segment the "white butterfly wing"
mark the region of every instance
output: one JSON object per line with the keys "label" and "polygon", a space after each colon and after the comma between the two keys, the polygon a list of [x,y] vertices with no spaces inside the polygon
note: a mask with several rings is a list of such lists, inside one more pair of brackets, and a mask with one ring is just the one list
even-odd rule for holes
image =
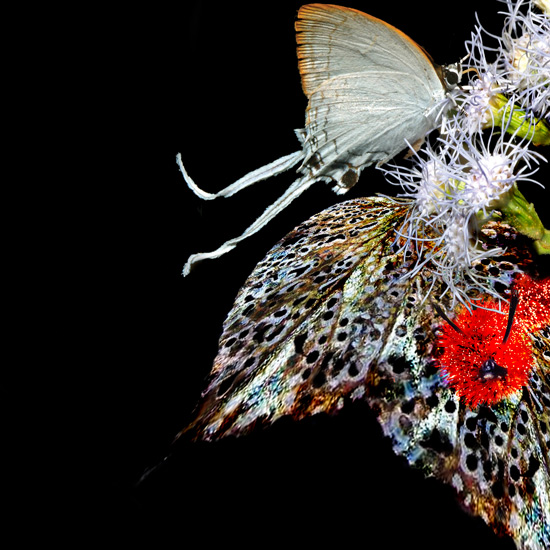
{"label": "white butterfly wing", "polygon": [[306,157],[302,168],[314,176],[332,178],[340,184],[343,192],[355,183],[362,168],[375,162],[380,163],[386,162],[407,146],[406,141],[412,144],[420,142],[428,132],[436,126],[441,103],[445,100],[445,89],[430,59],[420,47],[400,31],[380,20],[355,10],[331,5],[312,4],[301,7],[296,25],[299,65],[304,91],[309,100],[305,130],[302,136]]}
{"label": "white butterfly wing", "polygon": [[409,145],[418,147],[428,132],[436,127],[447,104],[446,89],[431,61],[419,46],[398,30],[380,20],[355,10],[331,5],[311,4],[300,8],[296,24],[299,66],[304,90],[309,101],[305,129],[296,130],[303,149],[252,172],[215,194],[203,192],[188,175],[179,157],[178,164],[190,188],[201,198],[210,200],[219,197],[228,197],[251,185],[299,165],[300,177],[260,217],[239,236],[228,240],[214,251],[194,254],[188,259],[183,273],[187,275],[194,263],[209,258],[216,258],[230,251],[240,242],[258,231],[297,197],[317,181],[335,182],[334,191],[342,194],[355,185],[363,168],[373,163],[383,164]]}

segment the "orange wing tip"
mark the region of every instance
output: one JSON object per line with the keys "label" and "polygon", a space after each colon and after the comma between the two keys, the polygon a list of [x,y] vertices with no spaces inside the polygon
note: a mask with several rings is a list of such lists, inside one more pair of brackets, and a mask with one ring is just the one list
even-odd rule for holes
{"label": "orange wing tip", "polygon": [[342,20],[342,14],[352,12],[361,16],[372,17],[365,13],[355,9],[336,5],[315,3],[303,5],[298,12],[298,19],[295,26],[296,30],[300,31],[302,25],[307,26],[312,23],[317,22],[317,23],[328,22],[334,23]]}
{"label": "orange wing tip", "polygon": [[335,30],[347,20],[354,19],[358,21],[362,19],[371,21],[383,26],[397,34],[406,42],[417,48],[430,64],[434,64],[432,59],[424,49],[408,36],[397,28],[382,20],[356,9],[329,4],[314,4],[303,5],[298,11],[297,19],[295,23],[296,37],[297,42],[298,66],[302,81],[302,88],[308,98],[314,91],[311,86],[311,82],[319,82],[319,70],[318,62],[330,56],[330,50],[331,30]]}
{"label": "orange wing tip", "polygon": [[317,80],[312,74],[319,71],[316,65],[316,60],[327,56],[327,51],[321,51],[312,36],[324,29],[334,27],[342,22],[342,12],[346,12],[353,11],[362,15],[366,15],[361,12],[349,8],[328,4],[306,4],[299,9],[295,25],[297,45],[298,68],[301,78],[303,92],[308,98],[314,90],[310,87],[311,80]]}

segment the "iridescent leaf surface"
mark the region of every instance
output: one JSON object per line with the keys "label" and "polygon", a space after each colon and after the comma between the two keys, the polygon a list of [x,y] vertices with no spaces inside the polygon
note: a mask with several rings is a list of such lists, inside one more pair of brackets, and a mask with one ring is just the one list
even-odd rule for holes
{"label": "iridescent leaf surface", "polygon": [[[549,419],[550,389],[550,327],[533,334],[535,362],[529,391],[493,406],[469,410],[443,382],[437,367],[437,329],[443,323],[426,291],[434,284],[431,297],[438,297],[443,289],[422,273],[414,278],[403,278],[415,256],[406,259],[395,253],[393,229],[402,221],[409,205],[387,198],[378,197],[344,202],[312,217],[285,237],[259,263],[239,293],[225,323],[218,354],[194,421],[186,431],[198,439],[214,440],[227,435],[240,435],[286,415],[298,419],[321,412],[334,413],[351,400],[364,399],[375,412],[396,453],[404,456],[413,466],[454,486],[463,505],[481,517],[499,533],[512,535],[519,548],[543,548],[550,543]],[[528,251],[511,228],[493,223],[484,229],[485,237],[507,249],[503,256],[479,263],[477,269],[486,273],[494,288],[505,297],[516,273],[534,267]],[[448,308],[448,295],[439,302]]]}

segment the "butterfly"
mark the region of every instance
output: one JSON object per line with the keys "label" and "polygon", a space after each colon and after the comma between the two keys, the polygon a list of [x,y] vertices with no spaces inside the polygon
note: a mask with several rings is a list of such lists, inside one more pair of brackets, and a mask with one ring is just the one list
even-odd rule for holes
{"label": "butterfly", "polygon": [[[414,249],[404,257],[394,232],[406,218],[410,203],[381,196],[339,203],[304,222],[271,249],[242,287],[226,320],[213,367],[193,421],[183,436],[212,441],[231,435],[243,435],[286,416],[297,420],[323,413],[334,414],[353,401],[367,402],[395,451],[416,468],[453,486],[464,507],[483,518],[498,534],[509,534],[520,548],[545,548],[550,542],[550,484],[549,467],[550,429],[548,413],[550,394],[550,327],[543,322],[526,335],[531,341],[533,368],[528,391],[517,392],[495,404],[470,408],[441,373],[441,335],[447,324],[437,310],[450,309],[451,300],[428,270],[409,278],[407,274],[416,261]],[[482,231],[485,240],[506,250],[500,257],[483,259],[475,268],[486,275],[495,291],[508,301],[523,272],[535,267],[528,247],[512,228],[500,222],[489,222]],[[459,316],[455,326],[468,331]],[[427,294],[442,297],[436,305]],[[518,320],[528,316],[520,307]],[[550,305],[541,300],[544,312]]]}
{"label": "butterfly", "polygon": [[228,240],[215,251],[193,254],[184,266],[183,274],[187,276],[196,262],[218,257],[234,249],[238,243],[257,232],[301,194],[319,180],[332,184],[335,193],[344,194],[356,184],[363,169],[373,164],[384,164],[408,147],[418,149],[429,132],[440,126],[452,103],[449,94],[456,86],[461,77],[461,63],[438,67],[420,46],[399,30],[379,19],[354,9],[328,4],[306,4],[299,9],[296,22],[298,63],[304,92],[308,100],[305,128],[295,131],[302,149],[274,161],[249,173],[218,193],[212,194],[201,190],[188,174],[179,153],[176,159],[181,172],[190,189],[202,199],[211,200],[220,197],[229,197],[247,187],[298,166],[299,177],[242,235]]}

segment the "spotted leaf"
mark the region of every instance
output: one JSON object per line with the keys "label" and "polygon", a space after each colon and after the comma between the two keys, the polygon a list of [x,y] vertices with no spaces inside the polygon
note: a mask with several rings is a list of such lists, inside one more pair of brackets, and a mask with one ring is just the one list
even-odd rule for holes
{"label": "spotted leaf", "polygon": [[[410,205],[387,198],[373,197],[343,202],[315,216],[292,231],[265,256],[242,287],[225,322],[217,356],[194,421],[186,430],[193,438],[211,440],[230,435],[241,435],[286,415],[298,419],[321,412],[334,413],[351,400],[364,399],[375,412],[396,453],[405,456],[409,463],[454,486],[462,503],[475,514],[484,518],[498,533],[511,535],[520,548],[543,548],[549,544],[549,431],[548,410],[550,391],[548,327],[533,333],[534,366],[529,389],[491,407],[468,408],[445,382],[439,370],[437,336],[443,321],[436,311],[431,298],[440,298],[440,306],[450,309],[450,297],[427,270],[412,277],[405,276],[417,259],[412,249],[405,259],[395,241],[395,230],[403,221]],[[483,230],[486,237],[506,250],[501,257],[482,260],[475,270],[485,273],[493,288],[507,300],[517,274],[534,266],[521,238],[508,226],[492,222]]]}

